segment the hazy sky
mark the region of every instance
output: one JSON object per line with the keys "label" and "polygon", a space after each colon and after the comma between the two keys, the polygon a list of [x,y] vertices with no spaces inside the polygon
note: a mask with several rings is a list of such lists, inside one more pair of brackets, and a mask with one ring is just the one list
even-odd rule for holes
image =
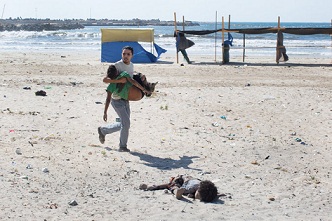
{"label": "hazy sky", "polygon": [[176,12],[178,22],[182,20],[183,15],[185,20],[198,21],[215,21],[217,11],[218,22],[221,18],[224,15],[225,21],[228,20],[228,15],[231,15],[231,21],[266,22],[276,22],[279,15],[282,22],[326,22],[330,23],[332,18],[332,0],[227,0],[229,1],[221,0],[119,0],[115,1],[109,0],[0,0],[0,10],[2,18],[15,18],[19,17],[26,18],[41,18],[62,19],[81,18],[85,19],[89,18],[126,19],[130,19],[134,18],[147,19],[174,20],[174,12]]}

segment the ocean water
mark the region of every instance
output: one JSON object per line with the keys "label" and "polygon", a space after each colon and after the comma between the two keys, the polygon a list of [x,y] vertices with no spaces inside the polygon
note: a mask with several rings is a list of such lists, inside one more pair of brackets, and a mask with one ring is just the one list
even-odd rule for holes
{"label": "ocean water", "polygon": [[[80,30],[64,30],[54,31],[32,32],[33,31],[0,32],[0,47],[2,51],[23,51],[27,50],[32,51],[56,51],[58,50],[101,51],[101,28],[153,28],[155,36],[155,43],[167,50],[167,53],[175,54],[175,39],[173,36],[174,30],[174,26],[161,26],[127,27],[123,26],[119,27],[110,27],[90,26]],[[327,35],[298,35],[284,34],[284,44],[286,47],[288,55],[319,57],[332,57],[331,36]],[[245,39],[246,51],[246,56],[275,56],[276,34],[269,34],[251,35],[247,34]],[[208,35],[200,36],[186,35],[187,38],[195,42],[195,45],[187,50],[188,54],[203,55],[208,55],[221,54],[221,47],[222,41],[221,32]],[[232,22],[230,28],[256,28],[277,27],[277,23]],[[234,40],[230,52],[232,56],[234,55],[242,56],[243,50],[243,34],[232,33]],[[309,27],[314,28],[331,27],[330,23],[281,23],[282,27],[304,28]],[[207,22],[202,22],[199,26],[185,27],[186,30],[208,30],[221,29],[221,23],[216,24]],[[147,51],[151,51],[151,44],[147,43],[141,43]],[[224,28],[228,28],[227,22]],[[178,26],[178,29],[183,29]]]}

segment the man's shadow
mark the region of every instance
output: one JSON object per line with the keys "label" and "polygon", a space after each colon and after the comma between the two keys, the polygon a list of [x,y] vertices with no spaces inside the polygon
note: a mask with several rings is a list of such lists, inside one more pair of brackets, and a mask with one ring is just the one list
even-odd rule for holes
{"label": "man's shadow", "polygon": [[147,154],[136,152],[130,152],[132,155],[137,156],[141,159],[139,160],[145,161],[144,165],[151,167],[157,168],[161,170],[170,170],[180,168],[195,170],[201,171],[201,169],[191,168],[188,166],[193,163],[192,159],[199,158],[198,156],[181,156],[179,160],[175,160],[170,158],[163,158],[157,157]]}

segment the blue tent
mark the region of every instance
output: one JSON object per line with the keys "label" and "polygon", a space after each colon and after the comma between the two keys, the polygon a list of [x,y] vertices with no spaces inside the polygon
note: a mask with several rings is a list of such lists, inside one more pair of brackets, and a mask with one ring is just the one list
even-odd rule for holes
{"label": "blue tent", "polygon": [[[129,46],[133,47],[134,51],[132,62],[137,63],[151,63],[156,62],[159,58],[161,54],[167,51],[154,43],[154,29],[123,29],[119,28],[117,29],[101,29],[102,34],[101,53],[101,62],[115,62],[121,60],[122,56],[122,48],[125,46]],[[146,51],[139,42],[149,42],[154,47],[154,51],[158,54],[156,56],[150,52]]]}
{"label": "blue tent", "polygon": [[156,62],[159,58],[161,54],[166,52],[167,51],[154,43],[154,47],[157,54],[157,56],[145,50],[142,46],[142,45],[137,42],[104,42],[106,43],[102,43],[101,50],[102,51],[101,56],[101,61],[104,62],[115,62],[121,60],[121,56],[122,48],[125,46],[129,46],[133,47],[134,51],[134,54],[132,60],[133,63],[152,63]]}

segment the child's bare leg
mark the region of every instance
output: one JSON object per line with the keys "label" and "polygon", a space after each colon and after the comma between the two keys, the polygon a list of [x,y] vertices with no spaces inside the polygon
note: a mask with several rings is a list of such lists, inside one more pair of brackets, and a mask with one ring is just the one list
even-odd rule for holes
{"label": "child's bare leg", "polygon": [[173,191],[173,192],[175,196],[178,200],[182,199],[182,195],[184,194],[185,189],[183,188],[175,188]]}
{"label": "child's bare leg", "polygon": [[168,184],[154,185],[149,186],[146,184],[140,184],[139,189],[144,190],[150,190],[148,191],[157,190],[168,189]]}

